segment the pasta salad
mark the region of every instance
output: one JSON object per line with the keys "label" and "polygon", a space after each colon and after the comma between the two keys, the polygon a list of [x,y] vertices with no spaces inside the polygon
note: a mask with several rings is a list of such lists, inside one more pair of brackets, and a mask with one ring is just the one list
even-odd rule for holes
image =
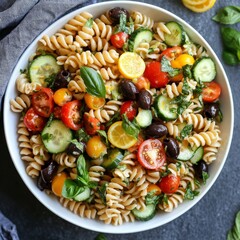
{"label": "pasta salad", "polygon": [[201,185],[206,183],[208,176],[208,166],[217,159],[218,150],[221,145],[221,132],[219,126],[222,116],[219,104],[219,97],[221,93],[221,87],[216,81],[216,68],[214,62],[203,47],[192,41],[180,23],[173,21],[167,22],[155,21],[142,13],[116,7],[97,17],[87,12],[82,12],[69,21],[52,36],[44,35],[39,41],[36,52],[32,56],[26,69],[20,73],[16,81],[16,87],[19,95],[10,101],[12,112],[21,113],[18,126],[18,138],[21,158],[26,164],[26,172],[30,177],[35,178],[38,188],[56,196],[63,206],[82,217],[100,220],[107,224],[119,225],[125,222],[152,220],[157,211],[171,212],[184,200],[191,200],[199,194]]}

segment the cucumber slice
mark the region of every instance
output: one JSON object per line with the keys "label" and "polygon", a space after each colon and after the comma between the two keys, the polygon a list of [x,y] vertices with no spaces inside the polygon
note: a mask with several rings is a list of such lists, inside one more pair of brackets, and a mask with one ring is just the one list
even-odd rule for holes
{"label": "cucumber slice", "polygon": [[152,114],[151,110],[146,110],[139,108],[138,114],[135,119],[136,119],[136,120],[140,127],[144,128],[150,126],[152,122]]}
{"label": "cucumber slice", "polygon": [[184,42],[185,37],[184,33],[183,28],[179,23],[172,21],[167,23],[166,22],[166,27],[168,28],[171,33],[172,34],[164,33],[165,43],[169,46],[181,46]]}
{"label": "cucumber slice", "polygon": [[202,146],[201,146],[197,148],[192,157],[190,160],[193,164],[197,164],[198,162],[199,161],[203,158],[204,150]]}
{"label": "cucumber slice", "polygon": [[129,51],[134,52],[135,52],[140,43],[145,42],[149,43],[152,40],[153,34],[150,29],[142,28],[138,28],[138,29],[134,31],[131,35],[129,39]]}
{"label": "cucumber slice", "polygon": [[193,76],[196,81],[206,82],[210,82],[215,79],[216,75],[216,67],[214,61],[209,57],[201,57],[195,62],[192,69],[193,73]]}
{"label": "cucumber slice", "polygon": [[48,86],[48,83],[47,78],[49,78],[57,74],[61,69],[62,68],[58,65],[56,60],[54,56],[50,55],[41,55],[37,57],[31,62],[31,63],[29,67],[29,74],[31,82],[37,83],[44,87]]}
{"label": "cucumber slice", "polygon": [[194,153],[194,149],[193,151],[192,149],[188,144],[188,142],[184,141],[186,142],[183,142],[180,146],[180,152],[177,158],[179,160],[183,161],[187,161],[191,159]]}
{"label": "cucumber slice", "polygon": [[112,149],[104,156],[102,166],[107,169],[110,170],[116,168],[120,162],[121,162],[123,158],[123,154],[122,153],[119,149],[115,148],[113,149]]}
{"label": "cucumber slice", "polygon": [[77,195],[73,198],[75,201],[83,201],[87,200],[90,196],[91,195],[91,191],[90,188],[86,187],[85,187],[84,191]]}
{"label": "cucumber slice", "polygon": [[176,111],[172,111],[175,109],[177,109],[177,104],[172,104],[171,101],[173,100],[164,95],[160,95],[155,99],[154,104],[154,108],[156,111],[160,119],[161,118],[163,120],[170,121],[168,120],[173,120],[177,119],[178,115]]}
{"label": "cucumber slice", "polygon": [[151,219],[155,216],[156,210],[156,205],[154,204],[150,204],[145,206],[147,207],[143,210],[137,210],[136,208],[132,210],[133,215],[134,213],[135,218],[141,221],[147,221]]}
{"label": "cucumber slice", "polygon": [[66,150],[69,144],[73,137],[72,132],[69,128],[66,127],[62,121],[58,120],[53,120],[51,123],[46,126],[45,127],[42,132],[41,135],[42,140],[44,145],[48,151],[48,152],[56,154],[62,152]]}

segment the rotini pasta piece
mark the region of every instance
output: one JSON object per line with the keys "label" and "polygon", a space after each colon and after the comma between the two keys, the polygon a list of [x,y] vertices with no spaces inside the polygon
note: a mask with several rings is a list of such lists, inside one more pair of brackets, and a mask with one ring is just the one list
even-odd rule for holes
{"label": "rotini pasta piece", "polygon": [[83,26],[81,30],[77,32],[79,33],[76,35],[75,40],[73,44],[78,48],[87,47],[89,44],[90,39],[92,39],[94,34],[95,34],[94,30],[91,28]]}
{"label": "rotini pasta piece", "polygon": [[[124,167],[120,168],[116,168],[114,169],[112,174],[113,174],[114,177],[119,178],[123,181],[128,182],[128,180],[132,172],[132,170],[125,165]],[[121,166],[123,166],[122,164]]]}
{"label": "rotini pasta piece", "polygon": [[123,194],[125,195],[121,196],[121,202],[123,206],[124,206],[126,210],[132,210],[137,207],[137,205],[136,198],[133,196],[129,194]]}
{"label": "rotini pasta piece", "polygon": [[16,97],[15,99],[11,99],[10,102],[10,107],[13,112],[21,112],[27,109],[31,106],[31,101],[29,96],[25,94],[21,94],[21,95]]}
{"label": "rotini pasta piece", "polygon": [[108,81],[109,80],[116,79],[118,78],[120,74],[117,67],[107,67],[99,69],[99,72],[101,76],[103,79],[104,80]]}
{"label": "rotini pasta piece", "polygon": [[166,165],[164,165],[166,166],[162,168],[163,173],[164,172],[168,171],[170,173],[176,175],[174,176],[178,176],[182,177],[187,174],[189,173],[189,168],[188,164],[185,163],[180,161],[178,161],[174,163],[170,163]]}
{"label": "rotini pasta piece", "polygon": [[221,146],[221,140],[220,137],[217,141],[209,146],[204,146],[204,151],[203,160],[208,164],[210,164],[217,159],[217,156],[218,150]]}
{"label": "rotini pasta piece", "polygon": [[92,38],[89,41],[88,46],[91,50],[92,52],[107,51],[109,48],[109,41],[106,39],[104,39],[98,36],[96,36]]}
{"label": "rotini pasta piece", "polygon": [[97,36],[98,36],[103,39],[107,39],[105,40],[109,41],[113,33],[113,29],[111,25],[108,25],[103,22],[103,21],[96,19],[95,22],[97,23],[95,27],[94,28],[96,35]]}
{"label": "rotini pasta piece", "polygon": [[185,193],[185,189],[181,187],[179,187],[179,189],[173,194],[169,196],[168,195],[167,202],[168,203],[164,202],[160,203],[158,206],[160,209],[166,212],[172,212],[174,208],[178,207],[179,204],[183,202],[184,197]]}
{"label": "rotini pasta piece", "polygon": [[191,99],[191,103],[188,108],[192,110],[193,113],[198,113],[202,111],[203,107],[203,103],[201,98],[199,97],[197,98]]}
{"label": "rotini pasta piece", "polygon": [[50,156],[50,155],[44,145],[41,138],[40,134],[36,135],[32,135],[30,139],[30,143],[32,147],[33,155],[35,156],[39,156],[44,160],[49,160]]}
{"label": "rotini pasta piece", "polygon": [[111,208],[107,207],[103,209],[97,212],[97,213],[99,216],[99,220],[104,221],[105,224],[111,224],[116,225],[114,226],[120,225],[124,222],[123,221],[121,214],[121,210],[115,209],[117,208]]}
{"label": "rotini pasta piece", "polygon": [[70,82],[68,84],[68,88],[71,92],[78,93],[84,93],[86,92],[86,88],[85,84],[83,80],[80,76],[81,75],[76,75],[74,79],[75,80],[70,80]]}
{"label": "rotini pasta piece", "polygon": [[68,153],[62,152],[64,153],[53,154],[52,159],[54,160],[60,165],[68,167],[73,168],[76,166],[76,162],[77,158],[71,155],[66,154]]}
{"label": "rotini pasta piece", "polygon": [[92,181],[99,182],[101,180],[101,176],[104,174],[105,170],[106,169],[101,166],[91,166],[89,169],[89,179]]}
{"label": "rotini pasta piece", "polygon": [[120,164],[121,165],[125,165],[134,166],[136,165],[137,157],[135,153],[132,153],[128,152],[130,153],[126,154]]}
{"label": "rotini pasta piece", "polygon": [[148,170],[147,173],[146,177],[147,181],[154,184],[158,182],[160,179],[160,171],[158,171]]}
{"label": "rotini pasta piece", "polygon": [[164,33],[171,34],[171,32],[163,22],[157,22],[159,23],[155,23],[153,26],[153,29],[155,33],[153,36],[154,38],[160,42],[163,42],[165,40]]}
{"label": "rotini pasta piece", "polygon": [[170,122],[166,122],[165,125],[166,126],[168,130],[168,134],[174,137],[175,139],[178,135],[179,137],[180,132],[179,128],[177,124],[175,124],[175,121],[168,121]]}
{"label": "rotini pasta piece", "polygon": [[136,11],[132,12],[131,16],[133,20],[134,23],[134,27],[135,29],[141,27],[146,27],[150,29],[152,28],[154,24],[154,20],[149,17],[146,15]]}
{"label": "rotini pasta piece", "polygon": [[182,186],[185,190],[187,187],[189,183],[190,185],[192,190],[194,191],[197,187],[197,185],[196,185],[194,177],[195,173],[194,169],[191,162],[188,162],[187,164],[188,168],[188,171],[184,174],[180,180],[180,186]]}
{"label": "rotini pasta piece", "polygon": [[37,89],[40,85],[40,84],[30,82],[30,81],[26,74],[25,73],[21,73],[23,74],[20,74],[16,81],[17,90],[22,93],[29,95],[33,94]]}
{"label": "rotini pasta piece", "polygon": [[97,17],[96,22],[98,22],[100,21],[106,24],[111,25],[113,23],[110,17],[109,16],[109,11],[105,12],[107,13],[101,15],[99,19]]}

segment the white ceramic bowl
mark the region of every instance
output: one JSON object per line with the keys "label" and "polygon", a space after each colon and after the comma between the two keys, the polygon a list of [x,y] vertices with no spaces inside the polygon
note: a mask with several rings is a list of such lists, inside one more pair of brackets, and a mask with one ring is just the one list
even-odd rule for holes
{"label": "white ceramic bowl", "polygon": [[[157,227],[167,223],[178,217],[187,211],[197,203],[207,192],[211,187],[219,175],[227,157],[231,142],[233,129],[233,105],[232,96],[228,80],[223,68],[219,60],[214,52],[208,44],[200,34],[184,21],[175,15],[161,8],[143,3],[126,1],[115,1],[111,2],[105,2],[88,6],[70,13],[55,22],[40,34],[26,50],[20,58],[13,72],[6,91],[4,107],[4,124],[6,139],[13,162],[16,168],[24,182],[29,189],[41,203],[58,216],[74,224],[90,230],[109,233],[130,233],[142,231]],[[19,116],[11,111],[9,103],[10,99],[15,98],[17,94],[15,84],[16,79],[19,74],[20,70],[26,68],[29,56],[35,51],[37,42],[43,34],[52,34],[71,18],[83,11],[87,11],[96,16],[97,16],[116,6],[123,7],[129,10],[139,11],[153,18],[154,20],[165,21],[173,20],[181,23],[186,31],[193,40],[206,48],[209,54],[215,61],[217,68],[217,80],[221,85],[222,89],[221,100],[221,108],[224,116],[224,120],[221,124],[221,129],[222,145],[219,151],[217,161],[210,166],[209,178],[206,185],[202,186],[200,195],[191,201],[185,201],[171,213],[158,213],[152,220],[145,222],[125,223],[119,226],[106,225],[100,221],[84,219],[72,213],[68,210],[62,207],[56,198],[51,197],[38,189],[35,182],[26,174],[25,166],[20,156],[17,138],[17,125]]]}

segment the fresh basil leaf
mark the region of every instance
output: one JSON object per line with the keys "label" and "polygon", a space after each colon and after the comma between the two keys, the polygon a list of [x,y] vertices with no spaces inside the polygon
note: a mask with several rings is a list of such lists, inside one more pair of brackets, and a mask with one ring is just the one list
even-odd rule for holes
{"label": "fresh basil leaf", "polygon": [[63,186],[62,192],[62,196],[66,198],[71,198],[69,199],[73,198],[84,191],[84,187],[83,186],[79,186],[79,184],[75,181],[70,179],[66,179]]}
{"label": "fresh basil leaf", "polygon": [[77,149],[79,149],[82,153],[84,150],[84,143],[80,142],[76,139],[74,139],[70,141],[72,142],[70,143],[73,143]]}
{"label": "fresh basil leaf", "polygon": [[118,112],[114,115],[113,116],[106,124],[106,128],[107,127],[111,125],[115,122],[119,120],[120,120],[120,113]]}
{"label": "fresh basil leaf", "polygon": [[180,137],[183,139],[186,137],[192,132],[193,126],[192,124],[188,124],[185,126],[184,127],[181,131],[180,133]]}
{"label": "fresh basil leaf", "polygon": [[80,142],[83,141],[83,142],[87,142],[90,138],[90,136],[83,130],[85,129],[80,129],[76,132],[76,136]]}
{"label": "fresh basil leaf", "polygon": [[97,131],[100,136],[103,140],[103,141],[108,147],[109,144],[107,135],[106,131],[102,130],[99,130]]}
{"label": "fresh basil leaf", "polygon": [[85,22],[84,27],[92,28],[93,24],[93,18],[90,18]]}
{"label": "fresh basil leaf", "polygon": [[188,184],[186,190],[184,197],[184,199],[193,200],[195,196],[198,196],[199,195],[199,191],[193,190],[192,191],[191,184]]}
{"label": "fresh basil leaf", "polygon": [[183,76],[186,78],[192,79],[190,78],[192,78],[192,74],[191,70],[192,66],[188,64],[182,67],[183,72]]}
{"label": "fresh basil leaf", "polygon": [[120,32],[124,32],[128,34],[131,34],[134,30],[134,23],[131,17],[129,20],[129,24],[127,21],[127,17],[126,14],[122,13],[121,15],[120,13],[119,23],[116,27],[114,31],[115,34]]}
{"label": "fresh basil leaf", "polygon": [[225,24],[234,24],[240,22],[240,7],[232,6],[226,6],[228,7],[221,8],[218,12],[212,19],[213,20],[220,23]]}
{"label": "fresh basil leaf", "polygon": [[146,195],[145,200],[146,205],[154,204],[157,205],[159,201],[160,197],[161,196],[155,195],[156,190],[153,190],[151,191]]}
{"label": "fresh basil leaf", "polygon": [[202,171],[202,173],[203,183],[206,184],[206,182],[209,177],[208,173],[204,171]]}
{"label": "fresh basil leaf", "polygon": [[228,27],[222,27],[221,30],[222,39],[225,46],[226,47],[235,51],[236,51],[240,50],[240,32],[232,28]]}
{"label": "fresh basil leaf", "polygon": [[88,172],[85,159],[83,155],[80,155],[77,160],[77,170],[78,176],[83,177],[81,176],[86,176]]}
{"label": "fresh basil leaf", "polygon": [[236,65],[240,62],[236,54],[232,52],[225,50],[224,50],[222,54],[222,57],[225,63],[229,65]]}
{"label": "fresh basil leaf", "polygon": [[172,77],[173,77],[179,74],[180,73],[180,69],[173,68],[171,65],[169,60],[164,56],[163,55],[161,62],[161,70],[162,72],[166,72]]}
{"label": "fresh basil leaf", "polygon": [[233,240],[240,239],[240,211],[236,214],[235,221],[234,225],[231,230],[228,231],[227,240]]}
{"label": "fresh basil leaf", "polygon": [[123,114],[123,117],[122,126],[125,132],[130,135],[136,138],[138,138],[139,132],[140,132],[140,128],[136,123],[129,121],[126,115],[127,114]]}
{"label": "fresh basil leaf", "polygon": [[54,118],[54,114],[52,112],[46,124],[46,127],[50,127],[51,123]]}
{"label": "fresh basil leaf", "polygon": [[185,95],[189,95],[189,94],[191,90],[190,86],[189,86],[186,78],[184,78],[182,90],[182,94]]}
{"label": "fresh basil leaf", "polygon": [[105,183],[98,187],[97,192],[98,192],[101,199],[104,205],[106,205],[106,191],[108,184],[106,181]]}
{"label": "fresh basil leaf", "polygon": [[86,91],[90,94],[101,98],[105,98],[106,92],[106,90],[105,85],[101,76],[98,72],[93,69],[85,66],[80,68],[80,75],[84,82],[86,86]]}
{"label": "fresh basil leaf", "polygon": [[107,240],[106,236],[102,233],[99,233],[95,238],[94,240]]}

